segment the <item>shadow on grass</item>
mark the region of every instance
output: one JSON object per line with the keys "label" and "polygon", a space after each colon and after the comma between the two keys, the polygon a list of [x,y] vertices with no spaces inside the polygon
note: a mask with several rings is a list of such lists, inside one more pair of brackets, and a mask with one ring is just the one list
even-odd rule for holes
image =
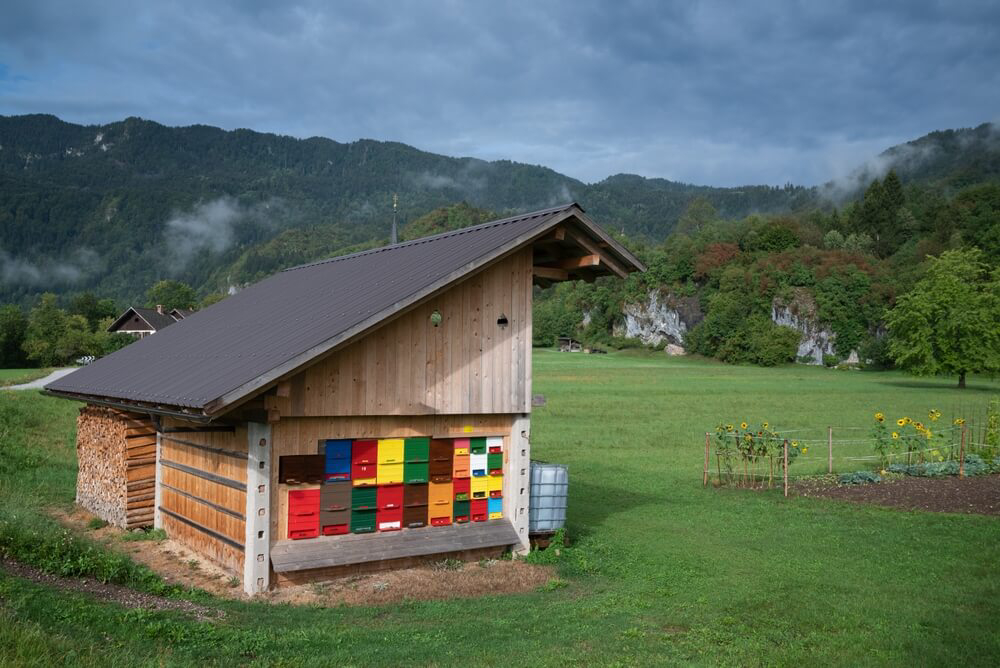
{"label": "shadow on grass", "polygon": [[571,480],[567,514],[567,526],[574,540],[592,535],[595,528],[613,516],[619,516],[640,507],[663,501],[663,496],[610,485],[604,485],[590,481]]}
{"label": "shadow on grass", "polygon": [[991,394],[1000,392],[1000,387],[996,384],[989,385],[973,382],[968,383],[964,390],[957,387],[957,379],[952,383],[946,383],[941,380],[936,381],[928,380],[882,380],[876,381],[878,384],[908,389],[927,389],[944,390],[951,389],[956,390],[956,398],[969,393],[989,393]]}

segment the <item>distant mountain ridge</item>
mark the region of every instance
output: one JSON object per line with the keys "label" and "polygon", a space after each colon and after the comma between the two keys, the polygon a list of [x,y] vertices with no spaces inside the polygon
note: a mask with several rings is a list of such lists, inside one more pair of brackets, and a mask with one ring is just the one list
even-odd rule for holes
{"label": "distant mountain ridge", "polygon": [[[86,289],[122,299],[134,299],[156,280],[168,277],[183,279],[207,293],[312,254],[376,242],[388,238],[393,192],[400,197],[399,220],[405,224],[434,209],[460,201],[501,214],[529,210],[575,199],[603,224],[633,236],[663,240],[694,197],[704,197],[725,217],[800,210],[820,204],[822,188],[757,186],[716,189],[621,173],[589,185],[542,166],[435,155],[400,143],[366,140],[344,143],[320,137],[300,139],[245,130],[228,131],[208,126],[170,127],[134,117],[101,126],[70,124],[50,115],[0,116],[0,301],[27,301],[42,291],[74,292]],[[913,142],[921,153],[913,177],[956,188],[963,181],[996,178],[1000,172],[993,125],[932,134]],[[894,147],[910,157],[918,150]],[[902,162],[903,154],[883,160]]]}

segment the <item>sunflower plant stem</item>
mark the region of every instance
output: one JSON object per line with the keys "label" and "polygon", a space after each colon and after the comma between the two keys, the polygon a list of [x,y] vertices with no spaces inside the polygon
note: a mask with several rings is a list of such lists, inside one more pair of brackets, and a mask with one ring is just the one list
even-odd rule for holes
{"label": "sunflower plant stem", "polygon": [[[964,478],[964,457],[967,425],[963,422],[961,430],[961,436],[959,456],[959,477]],[[963,378],[964,380],[964,373]]]}

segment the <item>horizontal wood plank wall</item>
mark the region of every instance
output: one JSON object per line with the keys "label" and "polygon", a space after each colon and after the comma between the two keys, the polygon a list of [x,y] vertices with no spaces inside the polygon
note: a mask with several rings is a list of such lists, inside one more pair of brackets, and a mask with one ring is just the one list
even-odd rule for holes
{"label": "horizontal wood plank wall", "polygon": [[245,535],[247,434],[244,426],[231,431],[171,431],[179,427],[197,427],[169,418],[163,421],[161,436],[161,473],[160,488],[163,525],[169,536],[237,573],[241,573]]}
{"label": "horizontal wood plank wall", "polygon": [[[372,438],[404,438],[414,436],[429,436],[447,438],[486,436],[505,436],[504,455],[505,476],[509,473],[509,436],[518,415],[492,415],[383,416],[365,417],[288,418],[272,425],[272,446],[271,489],[279,491],[271,496],[271,541],[287,540],[287,510],[283,502],[284,495],[278,482],[279,456],[299,454],[318,454],[319,440],[343,438],[359,439]],[[507,500],[504,504],[507,513]]]}
{"label": "horizontal wood plank wall", "polygon": [[[530,413],[530,387],[532,252],[529,247],[501,261],[302,372],[290,383],[290,397],[271,397],[271,408],[280,412],[280,418],[303,416],[411,415],[494,413]],[[430,322],[433,311],[439,311],[443,321],[436,327]],[[509,323],[503,328],[496,322],[503,314]]]}

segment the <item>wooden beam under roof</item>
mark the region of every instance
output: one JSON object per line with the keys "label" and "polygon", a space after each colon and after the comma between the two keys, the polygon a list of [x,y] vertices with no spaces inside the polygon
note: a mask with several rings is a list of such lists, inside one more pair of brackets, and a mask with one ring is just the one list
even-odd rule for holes
{"label": "wooden beam under roof", "polygon": [[627,278],[628,272],[605,252],[600,247],[597,243],[591,240],[584,235],[574,230],[567,230],[567,238],[576,243],[592,254],[600,256],[602,264],[622,279]]}
{"label": "wooden beam under roof", "polygon": [[566,269],[574,269],[597,266],[601,264],[601,259],[600,255],[594,254],[590,254],[579,257],[569,258],[556,262],[555,267]]}
{"label": "wooden beam under roof", "polygon": [[560,281],[568,280],[569,272],[564,269],[553,267],[533,266],[533,273],[536,277]]}

